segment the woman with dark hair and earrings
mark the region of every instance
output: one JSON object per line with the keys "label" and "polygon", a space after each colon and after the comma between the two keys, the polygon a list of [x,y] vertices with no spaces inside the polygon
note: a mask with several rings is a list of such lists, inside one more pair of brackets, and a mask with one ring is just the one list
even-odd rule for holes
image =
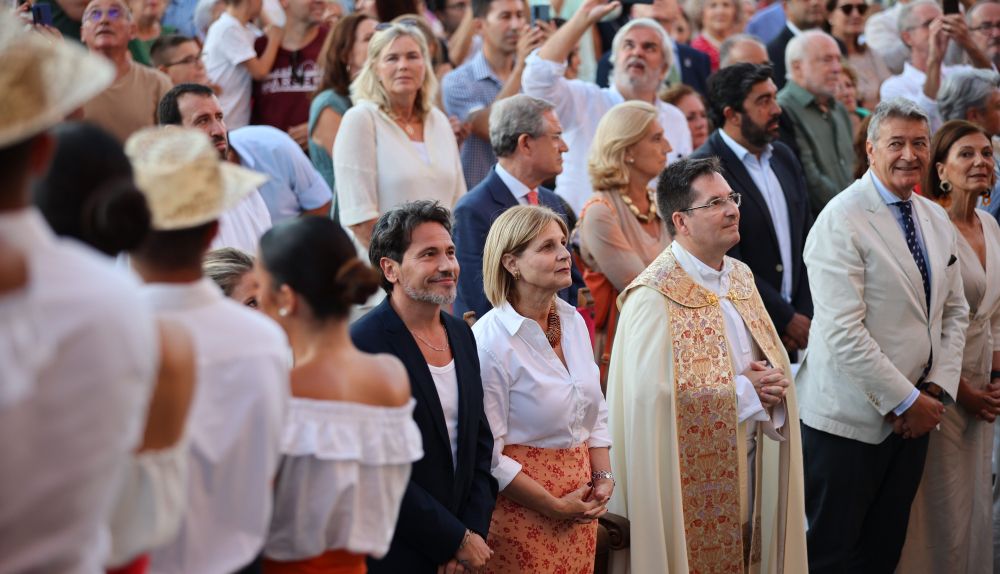
{"label": "woman with dark hair and earrings", "polygon": [[948,265],[959,264],[965,295],[970,308],[961,375],[955,405],[945,411],[937,432],[931,432],[923,474],[911,511],[906,541],[897,572],[943,572],[969,574],[992,571],[992,479],[991,460],[994,436],[993,425],[1000,411],[1000,227],[991,215],[975,208],[979,198],[989,199],[994,180],[994,157],[990,139],[981,127],[966,121],[956,120],[945,123],[935,134],[931,143],[931,157],[922,190],[946,209],[957,232],[957,249]]}
{"label": "woman with dark hair and earrings", "polygon": [[257,266],[260,308],[283,327],[293,351],[295,365],[291,371],[291,394],[282,447],[282,460],[275,484],[273,517],[264,550],[264,573],[311,573],[364,574],[366,556],[381,557],[388,551],[412,464],[423,457],[421,435],[412,416],[414,405],[405,368],[395,356],[366,354],[354,347],[347,328],[351,306],[363,303],[379,288],[379,275],[357,257],[354,245],[339,224],[325,218],[305,217],[276,226],[262,237]]}

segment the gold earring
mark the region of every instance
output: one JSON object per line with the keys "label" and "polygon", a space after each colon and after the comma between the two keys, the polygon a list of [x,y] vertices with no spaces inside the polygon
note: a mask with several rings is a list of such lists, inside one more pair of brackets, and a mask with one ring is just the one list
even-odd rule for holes
{"label": "gold earring", "polygon": [[513,273],[514,280],[517,281],[519,280],[520,276],[519,271],[515,270]]}

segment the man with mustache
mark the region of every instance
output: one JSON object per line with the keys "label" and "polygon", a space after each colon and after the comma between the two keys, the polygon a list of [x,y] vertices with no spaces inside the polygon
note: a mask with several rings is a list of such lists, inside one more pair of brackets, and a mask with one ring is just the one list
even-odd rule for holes
{"label": "man with mustache", "polygon": [[[261,231],[263,220],[258,206],[254,210],[252,231],[257,234],[248,253],[256,253],[256,239],[274,223],[302,215],[314,215],[329,216],[332,203],[332,193],[328,185],[299,146],[288,134],[270,126],[248,126],[228,132],[220,103],[211,87],[195,84],[183,84],[173,88],[160,102],[157,122],[197,128],[208,134],[223,159],[266,174],[269,180],[260,187],[259,193],[270,217]],[[222,225],[220,236],[227,233],[226,226]],[[247,229],[240,229],[245,238]]]}
{"label": "man with mustache", "polygon": [[116,79],[112,85],[83,106],[84,118],[107,130],[123,142],[134,132],[142,128],[155,125],[156,106],[160,99],[172,86],[168,76],[159,71],[133,62],[127,45],[136,33],[136,26],[128,6],[121,0],[91,0],[84,12],[81,39],[91,52],[102,55],[114,64],[116,71]]}
{"label": "man with mustache", "polygon": [[879,103],[871,118],[865,146],[872,168],[830,202],[816,220],[803,249],[814,305],[809,350],[796,377],[802,425],[809,567],[811,574],[894,571],[905,539],[911,505],[921,479],[929,436],[957,394],[969,310],[957,261],[957,235],[946,211],[913,191],[930,163],[930,138],[927,116],[919,106],[903,97]]}
{"label": "man with mustache", "polygon": [[556,113],[565,130],[565,138],[569,148],[563,173],[556,178],[556,192],[578,213],[592,193],[587,164],[590,145],[602,116],[615,105],[627,100],[642,100],[657,107],[664,133],[672,148],[667,161],[672,162],[692,152],[691,136],[684,114],[677,108],[658,99],[657,92],[673,61],[670,37],[656,20],[645,18],[631,20],[616,33],[612,45],[613,76],[610,87],[601,88],[594,84],[576,80],[567,80],[563,77],[570,52],[576,47],[584,33],[620,5],[617,1],[608,3],[604,0],[586,0],[567,22],[554,33],[539,50],[528,57],[522,81],[524,93],[554,103]]}
{"label": "man with mustache", "polygon": [[840,83],[841,64],[839,47],[833,37],[819,30],[811,30],[802,33],[791,40],[784,55],[791,80],[778,92],[778,102],[788,118],[810,193],[809,199],[813,215],[818,214],[828,201],[852,182],[855,158],[851,125],[847,110],[835,97]]}
{"label": "man with mustache", "polygon": [[812,222],[803,169],[791,149],[777,140],[781,110],[776,101],[777,89],[773,81],[771,67],[742,63],[723,68],[709,78],[710,117],[714,125],[720,126],[691,157],[718,157],[724,169],[723,174],[730,186],[745,198],[740,215],[740,236],[749,240],[738,242],[727,254],[746,263],[753,272],[756,285],[769,315],[791,357],[808,345],[813,306],[802,258],[802,250]]}
{"label": "man with mustache", "polygon": [[351,337],[358,349],[370,353],[390,353],[404,363],[416,403],[413,417],[421,431],[424,457],[413,464],[390,549],[382,559],[367,561],[370,574],[419,574],[480,572],[493,553],[485,542],[499,486],[491,474],[494,439],[484,411],[483,391],[477,347],[469,325],[444,310],[455,301],[460,270],[451,235],[451,213],[437,202],[423,200],[404,204],[385,212],[375,223],[370,242],[369,260],[380,273],[386,297],[381,304],[351,326]]}

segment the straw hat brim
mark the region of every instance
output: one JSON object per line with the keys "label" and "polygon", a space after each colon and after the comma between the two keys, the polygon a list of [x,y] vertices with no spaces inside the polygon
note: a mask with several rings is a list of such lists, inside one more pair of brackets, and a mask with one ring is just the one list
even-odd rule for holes
{"label": "straw hat brim", "polygon": [[221,215],[239,204],[268,180],[266,175],[223,161],[218,166],[223,186],[222,201],[213,205],[209,204],[201,204],[202,209],[193,213],[189,212],[182,216],[171,217],[164,214],[158,214],[153,206],[153,228],[165,231],[196,227],[219,219]]}
{"label": "straw hat brim", "polygon": [[0,11],[0,99],[0,147],[6,147],[25,140],[61,122],[65,117],[100,93],[114,82],[116,72],[113,65],[102,57],[89,53],[83,48],[68,41],[50,40],[25,28],[20,19],[6,11]]}

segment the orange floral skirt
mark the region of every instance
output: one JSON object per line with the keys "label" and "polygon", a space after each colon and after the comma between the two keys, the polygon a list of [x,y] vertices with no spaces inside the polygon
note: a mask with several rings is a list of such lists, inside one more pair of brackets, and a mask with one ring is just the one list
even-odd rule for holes
{"label": "orange floral skirt", "polygon": [[[568,520],[554,520],[508,499],[501,491],[493,514],[487,543],[495,552],[487,565],[486,572],[499,574],[514,573],[593,574],[596,547],[597,521],[581,524]],[[591,467],[588,446],[582,444],[570,449],[546,449],[521,445],[506,445],[502,453],[522,464],[522,472],[538,483],[554,496],[561,497],[590,482]]]}
{"label": "orange floral skirt", "polygon": [[366,555],[352,553],[342,550],[334,550],[315,557],[296,561],[276,561],[267,559],[263,559],[263,573],[268,574],[366,574],[367,570],[366,563]]}

